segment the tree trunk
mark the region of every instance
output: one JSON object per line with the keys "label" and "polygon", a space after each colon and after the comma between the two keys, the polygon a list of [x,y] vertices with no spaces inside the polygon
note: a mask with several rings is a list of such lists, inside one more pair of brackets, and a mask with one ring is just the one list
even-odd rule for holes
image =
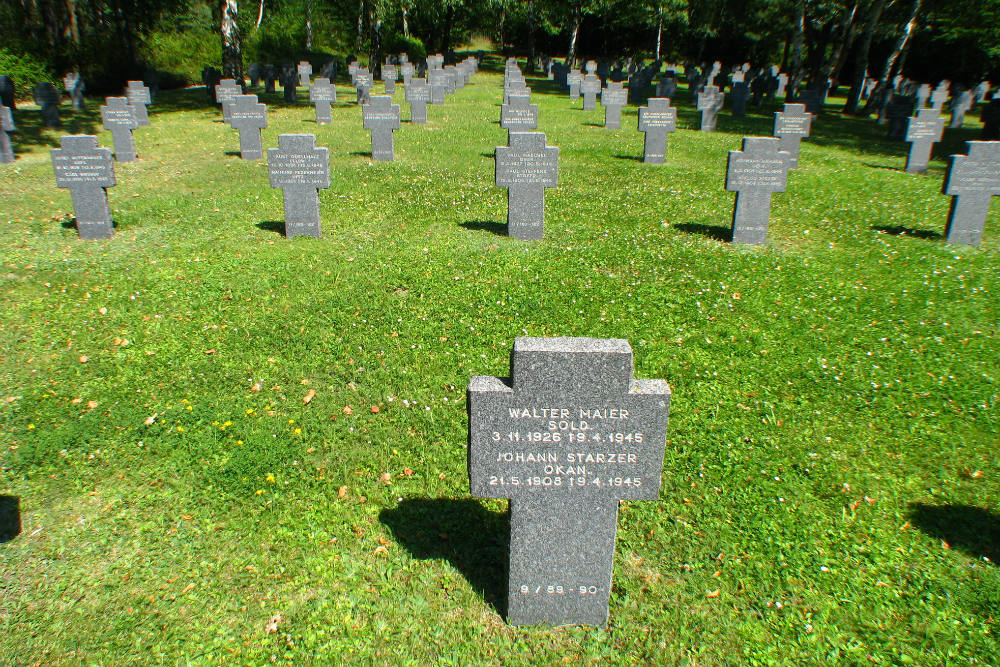
{"label": "tree trunk", "polygon": [[834,81],[839,83],[840,74],[852,47],[857,35],[856,24],[857,9],[859,3],[855,2],[849,11],[849,15],[845,19],[845,24],[843,28],[842,40],[838,45],[835,51],[835,55],[831,56],[832,67],[829,75]]}
{"label": "tree trunk", "polygon": [[579,5],[574,7],[573,16],[573,22],[571,32],[569,48],[566,61],[567,65],[572,68],[575,63],[576,55],[576,45],[579,31],[582,21],[582,11]]}
{"label": "tree trunk", "polygon": [[803,77],[803,48],[805,33],[805,13],[806,11],[805,0],[797,0],[796,5],[796,11],[791,50],[791,68],[789,85],[789,89],[793,94],[797,94],[798,87]]}
{"label": "tree trunk", "polygon": [[362,51],[364,35],[363,32],[364,28],[365,0],[359,0],[359,4],[357,24],[356,46],[355,51],[359,59]]}
{"label": "tree trunk", "polygon": [[66,0],[65,4],[68,17],[67,35],[74,45],[79,46],[80,40],[78,21],[76,9],[76,0]]}
{"label": "tree trunk", "polygon": [[306,52],[312,52],[312,24],[313,0],[306,0]]}
{"label": "tree trunk", "polygon": [[402,25],[403,33],[404,37],[409,38],[408,17],[408,10],[405,5],[401,7],[402,21]]}
{"label": "tree trunk", "polygon": [[265,0],[259,0],[259,7],[257,19],[255,25],[255,30],[260,27],[263,18],[264,10],[264,6]]}
{"label": "tree trunk", "polygon": [[860,45],[855,57],[854,70],[851,88],[844,109],[844,113],[856,114],[863,91],[868,64],[870,49],[875,30],[888,0],[874,0]]}
{"label": "tree trunk", "polygon": [[451,50],[452,28],[454,16],[454,5],[449,4],[446,10],[444,27],[442,37],[441,52],[447,60]]}
{"label": "tree trunk", "polygon": [[534,28],[534,0],[527,0],[528,10],[528,51],[527,74],[533,74],[535,67],[535,51]]}
{"label": "tree trunk", "polygon": [[243,81],[242,45],[237,21],[238,9],[237,0],[221,0],[221,11],[222,66],[224,78],[234,78],[239,84]]}
{"label": "tree trunk", "polygon": [[921,7],[922,0],[914,0],[910,11],[908,20],[904,24],[891,52],[887,58],[882,70],[880,80],[888,80],[892,74],[893,67],[902,52],[907,45],[917,22],[917,16]]}
{"label": "tree trunk", "polygon": [[373,80],[379,80],[381,77],[381,68],[383,60],[382,53],[382,21],[378,13],[378,9],[374,4],[370,6],[369,24],[371,29],[369,44],[369,68],[372,73]]}
{"label": "tree trunk", "polygon": [[659,61],[661,56],[662,34],[663,24],[662,7],[658,5],[658,13],[657,34],[656,41],[655,60]]}

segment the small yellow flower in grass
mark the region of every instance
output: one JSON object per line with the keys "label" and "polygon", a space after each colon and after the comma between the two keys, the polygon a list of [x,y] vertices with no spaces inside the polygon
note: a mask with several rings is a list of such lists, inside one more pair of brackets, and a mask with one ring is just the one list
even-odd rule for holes
{"label": "small yellow flower in grass", "polygon": [[245,414],[248,415],[254,414],[255,410],[252,408],[245,410]]}
{"label": "small yellow flower in grass", "polygon": [[232,422],[228,420],[226,420],[223,424],[223,426],[227,427],[232,425]]}
{"label": "small yellow flower in grass", "polygon": [[269,483],[275,483],[275,478],[273,474],[269,473],[270,474],[267,474],[265,480]]}
{"label": "small yellow flower in grass", "polygon": [[242,446],[244,444],[242,440],[237,440],[236,443],[238,446]]}
{"label": "small yellow flower in grass", "polygon": [[263,489],[259,489],[254,493],[259,496],[259,495],[263,495],[264,491]]}
{"label": "small yellow flower in grass", "polygon": [[33,430],[35,427],[35,425],[33,424],[29,424],[27,427],[28,430]]}
{"label": "small yellow flower in grass", "polygon": [[293,431],[294,434],[301,434],[301,428],[296,427]]}
{"label": "small yellow flower in grass", "polygon": [[288,424],[294,424],[295,422],[295,420],[293,419],[289,419],[288,422]]}
{"label": "small yellow flower in grass", "polygon": [[180,432],[184,432],[184,430],[185,430],[183,426],[177,426],[177,431]]}
{"label": "small yellow flower in grass", "polygon": [[193,408],[191,405],[187,405],[185,409],[189,411],[194,409]]}

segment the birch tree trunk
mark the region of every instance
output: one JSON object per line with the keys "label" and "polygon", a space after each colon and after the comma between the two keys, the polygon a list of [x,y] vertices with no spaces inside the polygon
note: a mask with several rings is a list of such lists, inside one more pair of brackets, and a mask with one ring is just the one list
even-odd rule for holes
{"label": "birch tree trunk", "polygon": [[845,113],[856,114],[862,94],[868,65],[870,49],[875,30],[888,0],[874,0],[866,27],[862,37],[862,41],[855,58],[854,69],[852,84],[844,109]]}
{"label": "birch tree trunk", "polygon": [[884,64],[880,78],[882,80],[888,80],[892,74],[893,67],[902,52],[907,45],[917,23],[917,16],[922,4],[922,0],[914,0],[910,10],[909,17],[906,23],[904,24],[891,52]]}
{"label": "birch tree trunk", "polygon": [[221,16],[222,60],[224,78],[233,78],[239,83],[243,83],[243,71],[241,39],[237,22],[238,8],[237,0],[221,0],[222,11]]}
{"label": "birch tree trunk", "polygon": [[582,11],[579,5],[574,8],[573,15],[573,22],[571,32],[570,41],[566,64],[570,67],[573,67],[576,57],[576,45],[579,31],[582,20]]}
{"label": "birch tree trunk", "polygon": [[792,93],[797,95],[798,87],[802,80],[803,76],[803,50],[805,31],[805,10],[806,12],[805,0],[797,0],[794,30],[791,48],[791,78],[789,84],[789,88]]}

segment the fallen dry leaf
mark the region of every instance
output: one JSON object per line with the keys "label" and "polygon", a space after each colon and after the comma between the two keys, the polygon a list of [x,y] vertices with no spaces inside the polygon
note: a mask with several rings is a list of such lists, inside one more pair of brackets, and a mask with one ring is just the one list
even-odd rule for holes
{"label": "fallen dry leaf", "polygon": [[148,417],[144,420],[144,424],[148,426],[154,424],[155,420],[158,415],[158,413],[154,413]]}
{"label": "fallen dry leaf", "polygon": [[943,540],[941,540],[941,545],[943,549],[950,549],[950,545],[947,541]]}
{"label": "fallen dry leaf", "polygon": [[262,388],[262,384],[260,382],[256,382],[251,386],[250,390],[253,392],[260,392]]}
{"label": "fallen dry leaf", "polygon": [[338,490],[338,498],[343,498],[347,495],[348,491],[348,487],[346,486],[341,486]]}
{"label": "fallen dry leaf", "polygon": [[86,355],[80,355],[82,356],[78,357],[78,362],[82,363],[86,363],[89,361],[89,357]]}
{"label": "fallen dry leaf", "polygon": [[383,472],[379,477],[379,481],[387,485],[391,485],[391,474],[388,472]]}
{"label": "fallen dry leaf", "polygon": [[92,400],[87,402],[87,406],[89,409],[93,409],[97,407],[98,405],[98,401],[94,400]]}
{"label": "fallen dry leaf", "polygon": [[81,403],[83,399],[81,398],[75,398],[71,400],[72,405],[73,404],[77,404]]}
{"label": "fallen dry leaf", "polygon": [[353,413],[353,409],[349,404],[342,409],[343,414],[348,415],[352,415]]}
{"label": "fallen dry leaf", "polygon": [[379,411],[379,407],[375,405],[372,405],[370,409],[373,414],[377,414]]}
{"label": "fallen dry leaf", "polygon": [[100,307],[98,310],[98,312],[102,315],[103,315],[107,314],[108,310],[106,307]]}
{"label": "fallen dry leaf", "polygon": [[414,473],[413,469],[409,468],[410,467],[405,467],[403,470],[403,474],[406,476],[412,476]]}
{"label": "fallen dry leaf", "polygon": [[213,348],[206,350],[203,352],[207,355],[211,355],[216,353],[216,350]]}
{"label": "fallen dry leaf", "polygon": [[374,554],[383,554],[388,553],[388,549],[383,545],[380,545],[374,549]]}
{"label": "fallen dry leaf", "polygon": [[715,590],[706,592],[706,598],[718,598],[720,595],[720,591],[721,590],[717,589]]}
{"label": "fallen dry leaf", "polygon": [[181,596],[189,592],[195,588],[196,587],[196,583],[190,583],[189,585],[184,588],[181,592]]}
{"label": "fallen dry leaf", "polygon": [[310,389],[307,393],[302,400],[303,404],[309,404],[316,394],[316,390]]}

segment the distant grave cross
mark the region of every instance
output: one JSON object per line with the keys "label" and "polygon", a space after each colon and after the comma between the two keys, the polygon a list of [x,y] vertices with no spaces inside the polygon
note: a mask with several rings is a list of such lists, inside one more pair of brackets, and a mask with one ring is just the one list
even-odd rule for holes
{"label": "distant grave cross", "polygon": [[52,150],[52,160],[57,187],[70,189],[79,237],[87,240],[110,238],[114,233],[106,188],[116,185],[111,149],[98,147],[97,137],[90,135],[69,135],[61,137],[61,148]]}
{"label": "distant grave cross", "polygon": [[306,88],[309,88],[311,84],[310,80],[313,70],[311,63],[304,61],[300,61],[297,66],[297,71],[299,78],[299,85]]}
{"label": "distant grave cross", "polygon": [[953,196],[946,231],[947,243],[978,246],[981,240],[992,197],[1000,195],[1000,141],[969,141],[968,145],[968,155],[952,155],[943,190],[945,194]]}
{"label": "distant grave cross", "polygon": [[268,148],[268,165],[271,188],[282,188],[285,219],[285,235],[290,238],[298,235],[321,237],[321,231],[318,192],[318,188],[329,188],[331,184],[328,148],[315,146],[315,136],[307,134],[281,134],[279,138],[279,148]]}
{"label": "distant grave cross", "polygon": [[8,133],[16,129],[12,113],[9,107],[0,104],[0,163],[10,163],[15,161],[15,157],[10,139]]}
{"label": "distant grave cross", "polygon": [[951,120],[948,126],[953,129],[961,128],[964,123],[964,119],[965,115],[974,104],[975,100],[973,91],[967,90],[963,90],[957,97],[952,100],[951,109]]}
{"label": "distant grave cross", "polygon": [[232,104],[230,110],[230,125],[239,131],[240,141],[240,154],[243,159],[257,160],[263,157],[261,130],[267,127],[267,108],[265,104],[258,103],[257,95],[239,95]]}
{"label": "distant grave cross", "polygon": [[704,132],[711,132],[715,130],[717,125],[717,112],[723,108],[725,94],[716,86],[712,85],[706,85],[698,95],[697,108],[701,113],[701,119],[700,130]]}
{"label": "distant grave cross", "polygon": [[931,94],[930,98],[931,102],[931,108],[932,108],[940,112],[948,98],[950,86],[945,82],[942,81],[934,90]]}
{"label": "distant grave cross", "polygon": [[908,155],[905,169],[906,173],[922,173],[926,171],[930,160],[933,144],[941,140],[944,129],[944,120],[936,108],[920,109],[915,117],[909,117],[906,134],[906,139],[910,144],[910,150]]}
{"label": "distant grave cross", "polygon": [[110,97],[106,99],[106,104],[100,108],[103,128],[112,132],[115,159],[120,162],[132,162],[137,158],[133,132],[139,125],[138,121],[135,115],[135,108],[128,103],[128,99],[124,97]]}
{"label": "distant grave cross", "polygon": [[309,91],[309,99],[315,106],[316,120],[316,124],[332,122],[331,107],[331,103],[336,102],[336,90],[328,78],[321,77],[313,81]]}
{"label": "distant grave cross", "polygon": [[442,69],[429,69],[427,73],[427,81],[431,91],[431,104],[436,105],[443,105],[445,102],[445,95],[447,91],[447,84],[448,74]]}
{"label": "distant grave cross", "polygon": [[394,94],[398,73],[397,69],[395,66],[387,64],[382,67],[381,77],[384,84],[384,90],[386,94],[390,95]]}
{"label": "distant grave cross", "polygon": [[628,90],[622,81],[609,81],[607,87],[602,90],[601,97],[601,103],[605,110],[605,127],[609,129],[620,129],[622,108],[628,101]]}
{"label": "distant grave cross", "polygon": [[567,76],[567,84],[569,88],[569,96],[571,100],[576,100],[580,98],[582,81],[583,81],[583,75],[579,70],[573,69]]}
{"label": "distant grave cross", "polygon": [[580,338],[516,338],[511,358],[510,378],[474,376],[468,386],[469,441],[468,462],[471,494],[480,498],[509,498],[510,528],[508,587],[508,620],[512,625],[544,624],[602,624],[607,623],[619,505],[621,500],[656,500],[659,494],[671,389],[664,380],[634,380],[632,350],[627,340]]}
{"label": "distant grave cross", "polygon": [[530,96],[511,94],[508,99],[508,103],[502,104],[500,126],[511,131],[529,131],[537,128],[538,118],[538,104],[530,104]]}
{"label": "distant grave cross", "polygon": [[790,159],[790,168],[797,168],[801,139],[810,135],[813,115],[806,112],[805,105],[800,103],[785,103],[782,112],[775,112],[774,135],[780,139],[779,150],[789,153]]}
{"label": "distant grave cross", "polygon": [[789,167],[787,154],[780,151],[780,139],[763,137],[744,137],[742,150],[729,152],[726,189],[737,193],[735,202],[732,225],[732,243],[763,244],[766,240],[772,193],[785,192]]}
{"label": "distant grave cross", "polygon": [[595,110],[597,96],[601,91],[601,83],[600,78],[595,74],[589,73],[583,77],[581,85],[581,92],[584,99],[583,106],[583,110]]}
{"label": "distant grave cross", "polygon": [[243,94],[241,87],[236,82],[234,79],[223,79],[215,87],[216,102],[222,105],[222,113],[224,122],[229,123],[231,105],[235,102],[237,97]]}
{"label": "distant grave cross", "polygon": [[145,126],[149,125],[149,119],[147,107],[151,102],[150,89],[145,85],[143,81],[128,81],[125,93],[129,103],[134,109],[137,122],[139,126]]}
{"label": "distant grave cross", "polygon": [[362,111],[364,128],[371,130],[372,154],[373,161],[392,161],[394,157],[394,146],[393,139],[394,131],[400,128],[400,106],[392,104],[392,98],[388,96],[372,96],[368,104],[363,107]]}
{"label": "distant grave cross", "polygon": [[645,106],[640,107],[638,111],[638,130],[644,133],[644,162],[654,164],[661,164],[665,162],[665,154],[668,134],[676,130],[677,109],[671,107],[670,98],[650,98]]}
{"label": "distant grave cross", "polygon": [[356,104],[363,105],[368,103],[371,89],[373,85],[373,78],[371,72],[364,68],[359,68],[354,75],[354,84],[356,91]]}
{"label": "distant grave cross", "polygon": [[410,104],[411,112],[411,123],[427,123],[427,104],[430,100],[431,95],[430,89],[426,84],[425,79],[413,77],[404,85],[404,91],[405,101]]}
{"label": "distant grave cross", "polygon": [[557,186],[558,180],[558,147],[547,147],[545,134],[540,132],[509,132],[509,146],[495,148],[495,181],[497,186],[508,188],[508,235],[521,240],[539,240],[543,237],[544,223],[544,189]]}

